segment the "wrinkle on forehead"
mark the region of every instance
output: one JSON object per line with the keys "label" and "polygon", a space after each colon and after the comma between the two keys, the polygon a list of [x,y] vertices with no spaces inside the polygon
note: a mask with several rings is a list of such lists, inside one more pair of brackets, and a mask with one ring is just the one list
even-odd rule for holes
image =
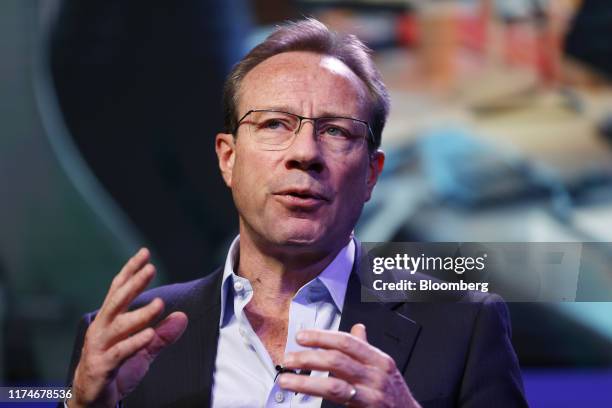
{"label": "wrinkle on forehead", "polygon": [[[239,105],[243,105],[242,111],[255,108],[264,108],[269,106],[246,106],[242,103],[262,105],[263,101],[271,105],[286,104],[308,104],[316,92],[319,100],[315,109],[331,110],[335,108],[344,110],[349,109],[356,112],[340,111],[336,113],[366,115],[368,97],[365,84],[348,66],[338,59],[331,56],[302,51],[293,51],[279,54],[269,58],[253,68],[243,79],[238,95],[239,99]],[[243,101],[248,87],[248,101]],[[317,90],[312,89],[313,85],[318,86]],[[294,112],[303,114],[306,112]]]}

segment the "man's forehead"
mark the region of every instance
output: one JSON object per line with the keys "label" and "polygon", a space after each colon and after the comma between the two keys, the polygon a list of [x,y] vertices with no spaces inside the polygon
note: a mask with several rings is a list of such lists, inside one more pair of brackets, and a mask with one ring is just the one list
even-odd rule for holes
{"label": "man's forehead", "polygon": [[[335,57],[309,52],[296,51],[281,53],[269,58],[256,66],[247,74],[242,82],[239,96],[244,109],[260,108],[295,104],[309,100],[317,103],[316,110],[337,110],[341,107],[350,111],[360,111],[367,100],[365,85],[361,80],[347,65]],[[267,106],[252,106],[252,104],[261,105],[263,102]]]}

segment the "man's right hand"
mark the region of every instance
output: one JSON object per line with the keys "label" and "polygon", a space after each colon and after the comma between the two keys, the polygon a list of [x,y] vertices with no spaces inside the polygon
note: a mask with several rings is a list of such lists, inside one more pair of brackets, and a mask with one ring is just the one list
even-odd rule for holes
{"label": "man's right hand", "polygon": [[148,326],[162,313],[164,306],[162,299],[156,298],[145,306],[131,311],[127,310],[131,302],[141,293],[154,277],[155,269],[149,262],[150,254],[148,250],[143,248],[131,258],[113,280],[103,304],[96,317],[87,330],[79,362],[75,370],[72,391],[73,396],[68,402],[68,406],[72,408],[87,406],[113,407],[139,384],[155,357],[167,346],[175,342],[183,333],[187,325],[187,316],[182,312],[175,312],[169,315],[154,328]]}

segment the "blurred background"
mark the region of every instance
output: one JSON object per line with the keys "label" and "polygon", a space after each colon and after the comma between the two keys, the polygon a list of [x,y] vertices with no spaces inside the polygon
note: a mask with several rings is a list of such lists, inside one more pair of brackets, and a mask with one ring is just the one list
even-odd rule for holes
{"label": "blurred background", "polygon": [[[221,264],[237,228],[235,208],[218,172],[213,141],[222,126],[221,95],[223,79],[233,64],[284,20],[314,15],[335,30],[356,34],[370,46],[392,96],[392,112],[382,140],[387,159],[385,171],[356,231],[362,241],[601,242],[581,258],[581,273],[588,271],[604,294],[612,291],[612,128],[612,8],[608,0],[358,0],[354,1],[190,0],[3,0],[0,4],[0,366],[0,384],[63,383],[79,316],[99,306],[112,277],[135,250],[145,244],[152,249],[159,272],[156,284],[200,278]],[[612,406],[612,302],[566,303],[511,303],[514,342],[524,372],[527,395],[533,407]]]}

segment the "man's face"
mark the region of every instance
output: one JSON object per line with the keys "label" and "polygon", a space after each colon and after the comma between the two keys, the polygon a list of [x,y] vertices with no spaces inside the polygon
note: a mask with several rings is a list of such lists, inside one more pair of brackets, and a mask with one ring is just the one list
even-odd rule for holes
{"label": "man's face", "polygon": [[[263,150],[255,144],[246,126],[239,127],[236,139],[226,133],[217,135],[216,145],[220,166],[225,182],[231,189],[240,218],[240,235],[248,234],[251,239],[261,245],[304,251],[327,251],[345,245],[365,203],[369,198],[384,161],[382,151],[369,155],[367,144],[346,154],[331,153],[317,142],[311,121],[305,121],[293,142],[286,150],[275,151]],[[307,52],[287,52],[272,57],[259,64],[246,75],[239,91],[238,119],[251,109],[277,109],[308,117],[330,116],[335,115],[368,120],[368,99],[365,84],[343,63],[335,58]]]}

